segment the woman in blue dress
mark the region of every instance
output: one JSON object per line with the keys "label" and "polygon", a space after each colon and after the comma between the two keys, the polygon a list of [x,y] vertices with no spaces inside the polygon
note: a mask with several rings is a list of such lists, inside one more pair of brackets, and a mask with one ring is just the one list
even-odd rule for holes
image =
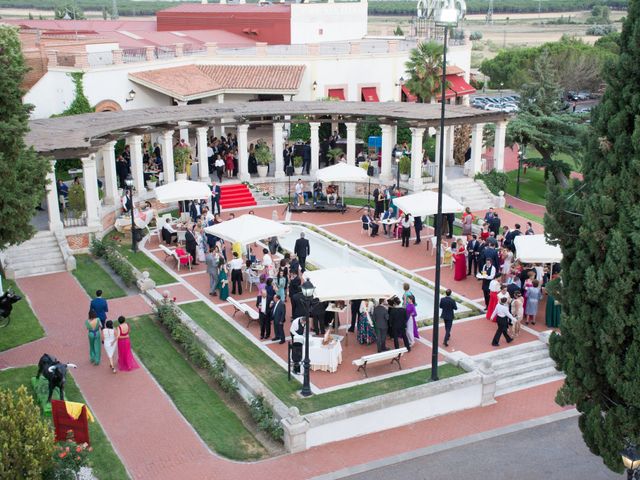
{"label": "woman in blue dress", "polygon": [[285,301],[286,283],[287,283],[285,274],[283,268],[279,268],[275,282],[275,288],[277,289],[277,293],[282,300]]}
{"label": "woman in blue dress", "polygon": [[539,302],[542,296],[542,292],[541,288],[537,279],[532,280],[532,286],[526,289],[527,300],[525,308],[525,324],[528,324],[530,320],[532,324],[535,325],[535,321],[538,310]]}

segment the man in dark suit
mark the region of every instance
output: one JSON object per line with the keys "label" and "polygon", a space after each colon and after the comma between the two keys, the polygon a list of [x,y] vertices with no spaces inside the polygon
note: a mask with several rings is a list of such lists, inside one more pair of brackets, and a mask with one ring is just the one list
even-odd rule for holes
{"label": "man in dark suit", "polygon": [[370,230],[370,237],[374,237],[378,235],[379,226],[370,214],[370,210],[367,209],[365,214],[363,214],[361,218],[362,224],[364,230]]}
{"label": "man in dark suit", "polygon": [[300,238],[296,240],[294,248],[294,252],[299,260],[301,270],[304,274],[305,268],[306,258],[310,253],[310,246],[309,242],[305,237],[304,232],[300,232]]}
{"label": "man in dark suit", "polygon": [[420,244],[421,242],[420,233],[423,228],[422,216],[415,216],[414,219],[414,227],[416,235],[415,245],[416,244]]}
{"label": "man in dark suit", "polygon": [[101,325],[103,329],[107,318],[107,314],[109,310],[107,302],[102,296],[103,293],[102,290],[96,290],[96,298],[91,299],[89,311],[93,310],[97,315]]}
{"label": "man in dark suit", "polygon": [[198,219],[201,215],[201,206],[198,200],[193,200],[190,205],[189,210],[189,212],[192,222],[196,223]]}
{"label": "man in dark suit", "polygon": [[296,294],[301,292],[301,280],[299,276],[297,271],[291,269],[292,277],[289,283],[288,289],[289,291],[289,297],[293,306],[293,299]]}
{"label": "man in dark suit", "polygon": [[198,265],[197,260],[196,254],[197,244],[195,236],[193,232],[195,225],[194,225],[191,230],[187,230],[185,234],[185,248],[192,258],[192,265]]}
{"label": "man in dark suit", "polygon": [[492,207],[485,213],[484,220],[487,223],[489,223],[490,219],[493,218],[494,214],[494,208]]}
{"label": "man in dark suit", "polygon": [[307,141],[303,147],[303,152],[302,158],[303,156],[303,173],[306,172],[307,176],[310,172],[311,156],[311,150],[310,141]]}
{"label": "man in dark suit", "polygon": [[510,231],[505,237],[504,242],[504,246],[510,250],[511,252],[515,253],[515,238],[523,233],[520,230],[521,226],[517,222],[515,225],[515,229]]}
{"label": "man in dark suit", "polygon": [[359,311],[362,301],[362,299],[355,299],[350,301],[351,315],[351,323],[350,327],[348,331],[350,332],[354,332],[355,330],[356,323],[359,315]]}
{"label": "man in dark suit", "polygon": [[274,341],[279,340],[279,344],[285,343],[284,325],[285,319],[285,306],[281,299],[279,295],[276,294],[274,297],[272,312],[272,316],[274,325],[275,332],[275,336],[272,340]]}
{"label": "man in dark suit", "polygon": [[485,302],[485,310],[487,309],[489,304],[490,298],[490,293],[489,286],[491,281],[495,278],[497,270],[495,266],[491,262],[490,258],[487,257],[483,266],[480,273],[483,274],[482,279],[482,289]]}
{"label": "man in dark suit", "polygon": [[443,344],[448,347],[448,342],[450,338],[451,331],[452,325],[454,318],[454,310],[457,310],[457,305],[455,301],[451,296],[452,291],[448,288],[445,292],[446,296],[440,299],[440,303],[439,306],[441,310],[441,317],[444,322],[445,328],[445,334]]}
{"label": "man in dark suit", "polygon": [[493,232],[495,237],[497,238],[498,237],[501,223],[501,219],[499,217],[497,212],[494,212],[493,216],[489,221],[489,230]]}
{"label": "man in dark suit", "polygon": [[211,198],[212,196],[212,213],[214,214],[216,213],[216,209],[217,207],[217,212],[219,215],[221,210],[220,207],[220,203],[221,193],[220,186],[215,183],[217,182],[213,181],[210,188],[211,188],[212,193]]}
{"label": "man in dark suit", "polygon": [[297,318],[302,316],[306,316],[307,312],[306,307],[306,300],[304,294],[300,291],[296,293],[291,297],[292,309],[291,318]]}
{"label": "man in dark suit", "polygon": [[447,236],[450,240],[453,236],[453,230],[455,218],[455,214],[453,213],[448,213],[446,214],[445,215],[448,228]]}
{"label": "man in dark suit", "polygon": [[406,327],[407,323],[406,314],[406,308],[401,307],[401,301],[396,297],[389,302],[390,307],[388,311],[390,328],[394,343],[394,348],[399,349],[399,338],[402,338],[405,347],[408,351],[412,351],[406,334]]}
{"label": "man in dark suit", "polygon": [[476,276],[478,269],[478,257],[480,245],[477,239],[477,235],[473,234],[471,240],[467,244],[467,260],[468,266],[467,271],[467,275],[472,275],[472,265],[473,267],[473,275]]}
{"label": "man in dark suit", "polygon": [[499,257],[497,249],[492,245],[487,242],[483,251],[483,253],[485,260],[490,260],[497,269],[499,266]]}
{"label": "man in dark suit", "polygon": [[388,350],[386,346],[386,340],[389,323],[389,314],[387,308],[383,305],[383,301],[381,298],[380,301],[373,311],[372,315],[375,327],[377,350],[378,353]]}

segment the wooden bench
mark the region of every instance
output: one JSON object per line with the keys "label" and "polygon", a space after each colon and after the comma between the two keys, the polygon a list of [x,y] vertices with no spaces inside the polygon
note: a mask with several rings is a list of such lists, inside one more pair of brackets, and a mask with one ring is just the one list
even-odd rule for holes
{"label": "wooden bench", "polygon": [[[164,245],[160,243],[159,247],[161,251],[165,254],[165,262],[168,258],[172,258],[176,261],[177,269],[179,272],[181,263],[181,257],[177,254],[175,248],[174,250],[170,249]],[[191,260],[188,261],[188,266],[191,271]],[[182,258],[189,258],[188,253],[187,256],[183,257]]]}
{"label": "wooden bench", "polygon": [[403,354],[407,352],[407,348],[403,347],[402,348],[389,350],[382,352],[363,356],[351,362],[358,367],[357,371],[363,370],[366,378],[368,378],[367,370],[367,366],[373,364],[391,360],[390,364],[397,363],[400,370],[402,369],[400,361]]}
{"label": "wooden bench", "polygon": [[235,313],[241,312],[245,314],[248,318],[248,322],[246,326],[248,328],[251,323],[259,321],[259,314],[251,307],[245,304],[239,302],[231,297],[228,297],[227,300],[234,308],[234,312],[232,316],[235,317]]}

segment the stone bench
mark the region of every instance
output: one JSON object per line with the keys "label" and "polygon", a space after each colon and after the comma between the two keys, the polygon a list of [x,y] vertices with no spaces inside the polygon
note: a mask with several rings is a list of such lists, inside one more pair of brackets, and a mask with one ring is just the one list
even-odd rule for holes
{"label": "stone bench", "polygon": [[369,365],[391,360],[391,363],[397,363],[400,370],[402,369],[400,361],[403,354],[407,352],[407,348],[403,347],[402,348],[389,350],[373,354],[363,356],[351,362],[358,367],[357,371],[363,370],[366,378],[368,378],[367,367]]}

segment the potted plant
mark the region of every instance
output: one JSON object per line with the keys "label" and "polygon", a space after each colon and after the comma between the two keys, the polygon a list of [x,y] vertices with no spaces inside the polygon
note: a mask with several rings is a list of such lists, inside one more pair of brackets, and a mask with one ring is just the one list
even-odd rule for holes
{"label": "potted plant", "polygon": [[156,187],[158,179],[159,178],[155,175],[151,175],[146,182],[146,183],[148,190],[152,190]]}
{"label": "potted plant", "polygon": [[272,159],[272,154],[267,145],[265,144],[260,144],[255,150],[255,156],[257,164],[257,168],[259,177],[267,177],[269,165]]}
{"label": "potted plant", "polygon": [[191,156],[190,148],[183,146],[178,146],[174,148],[174,166],[177,180],[187,180],[187,166],[190,160]]}
{"label": "potted plant", "polygon": [[300,175],[302,174],[303,164],[303,157],[301,156],[295,156],[293,159],[294,170],[296,175]]}
{"label": "potted plant", "polygon": [[332,162],[332,163],[336,163],[339,159],[342,154],[343,154],[343,150],[339,148],[333,148],[328,150],[326,155],[327,155],[328,160]]}
{"label": "potted plant", "polygon": [[401,181],[408,181],[411,170],[411,160],[408,156],[404,155],[400,158],[399,166]]}

